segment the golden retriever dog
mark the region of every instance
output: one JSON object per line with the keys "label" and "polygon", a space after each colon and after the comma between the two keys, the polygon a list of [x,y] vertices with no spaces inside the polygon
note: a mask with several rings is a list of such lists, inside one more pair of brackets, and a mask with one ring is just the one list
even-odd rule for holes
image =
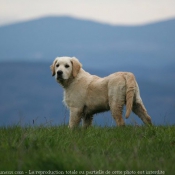
{"label": "golden retriever dog", "polygon": [[64,102],[70,111],[69,126],[71,128],[78,126],[82,119],[82,123],[85,128],[91,125],[93,118],[93,114],[110,110],[112,115],[115,120],[117,125],[121,126],[125,125],[122,115],[123,106],[126,105],[126,117],[127,119],[132,111],[141,118],[142,121],[146,124],[151,124],[151,119],[146,110],[143,103],[139,92],[139,88],[134,75],[128,72],[117,72],[103,78],[90,74],[83,69],[81,64],[77,58],[73,57],[57,57],[53,63],[50,67],[52,72],[52,76],[55,76],[56,81],[64,88]]}

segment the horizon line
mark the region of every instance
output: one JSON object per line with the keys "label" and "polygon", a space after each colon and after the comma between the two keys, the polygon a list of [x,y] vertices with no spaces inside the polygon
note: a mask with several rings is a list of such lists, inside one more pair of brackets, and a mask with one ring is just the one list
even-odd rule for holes
{"label": "horizon line", "polygon": [[105,25],[107,25],[115,27],[119,26],[124,27],[135,27],[139,26],[138,27],[150,25],[159,23],[168,21],[175,20],[175,17],[172,17],[161,19],[148,22],[140,23],[130,24],[126,24],[120,23],[116,24],[112,23],[93,19],[87,18],[83,18],[71,15],[43,15],[45,16],[41,16],[25,19],[13,20],[13,21],[2,24],[0,24],[0,28],[3,27],[4,27],[17,24],[33,21],[42,19],[47,18],[69,18],[77,20],[86,21],[97,23]]}

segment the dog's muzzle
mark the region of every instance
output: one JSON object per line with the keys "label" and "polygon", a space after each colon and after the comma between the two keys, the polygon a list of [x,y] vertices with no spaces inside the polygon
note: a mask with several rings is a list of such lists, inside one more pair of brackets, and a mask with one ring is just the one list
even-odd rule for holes
{"label": "dog's muzzle", "polygon": [[61,71],[57,71],[57,79],[63,79],[62,75],[63,77],[63,71],[59,70]]}

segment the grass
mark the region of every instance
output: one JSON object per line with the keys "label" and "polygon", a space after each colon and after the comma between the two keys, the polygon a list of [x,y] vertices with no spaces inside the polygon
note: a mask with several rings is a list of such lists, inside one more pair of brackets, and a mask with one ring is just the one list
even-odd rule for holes
{"label": "grass", "polygon": [[42,126],[34,127],[25,127],[13,126],[11,127],[0,127],[0,175],[2,171],[21,171],[25,174],[37,174],[37,171],[50,171],[50,174],[54,172],[58,174],[64,173],[65,174],[77,174],[81,173],[88,174],[88,173],[105,174],[108,170],[108,174],[127,174],[126,169],[128,173],[145,174],[153,174],[157,172],[150,172],[152,171],[161,171],[165,174],[175,174],[175,168],[174,164],[175,160],[175,126],[157,126],[147,127],[143,126],[139,127],[135,126],[127,126],[122,128],[116,127],[108,128],[110,127],[92,127],[85,130],[79,128],[72,131],[65,126],[52,127],[50,126],[46,127]]}

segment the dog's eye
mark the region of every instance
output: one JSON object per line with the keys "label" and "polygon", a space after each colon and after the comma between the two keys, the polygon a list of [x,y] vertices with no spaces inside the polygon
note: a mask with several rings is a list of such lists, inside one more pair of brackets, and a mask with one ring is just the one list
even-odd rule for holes
{"label": "dog's eye", "polygon": [[69,68],[70,66],[69,65],[65,65],[65,68]]}
{"label": "dog's eye", "polygon": [[59,64],[57,64],[56,67],[59,67]]}

